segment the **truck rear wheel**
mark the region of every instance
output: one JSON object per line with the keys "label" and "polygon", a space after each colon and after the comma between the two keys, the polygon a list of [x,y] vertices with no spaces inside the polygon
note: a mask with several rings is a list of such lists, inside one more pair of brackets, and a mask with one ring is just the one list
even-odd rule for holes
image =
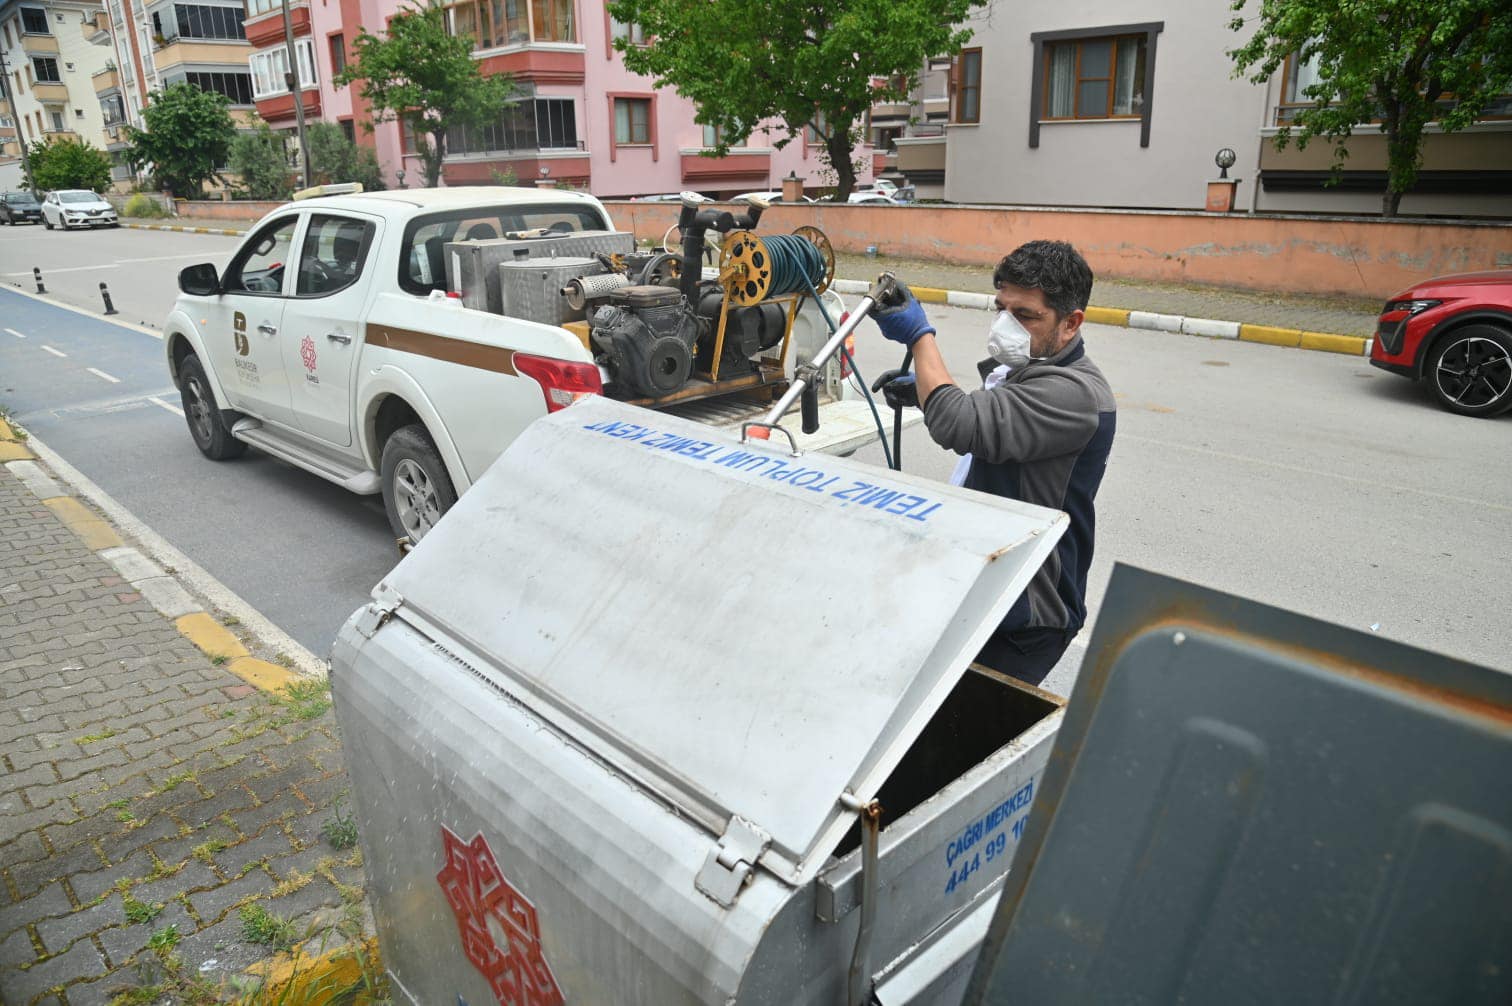
{"label": "truck rear wheel", "polygon": [[396,537],[408,537],[411,543],[418,543],[434,526],[456,501],[456,493],[446,468],[430,436],[422,425],[412,424],[395,431],[384,444],[380,467],[382,492],[386,514]]}

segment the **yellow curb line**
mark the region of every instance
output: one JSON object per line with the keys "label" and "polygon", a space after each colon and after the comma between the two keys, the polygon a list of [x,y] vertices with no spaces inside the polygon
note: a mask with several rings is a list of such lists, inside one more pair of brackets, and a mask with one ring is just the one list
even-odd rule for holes
{"label": "yellow curb line", "polygon": [[1295,348],[1300,346],[1303,333],[1299,330],[1248,324],[1240,324],[1239,340]]}
{"label": "yellow curb line", "polygon": [[82,539],[86,546],[95,551],[123,546],[124,542],[110,525],[98,517],[74,497],[64,496],[43,501],[45,506],[52,510],[62,523]]}
{"label": "yellow curb line", "polygon": [[7,441],[18,441],[19,438],[13,429],[6,420],[0,418],[0,440]]}
{"label": "yellow curb line", "polygon": [[290,685],[306,679],[306,676],[278,665],[249,656],[244,656],[232,660],[227,666],[230,671],[248,683],[264,691],[273,692],[281,691]]}
{"label": "yellow curb line", "polygon": [[1362,356],[1371,340],[1359,337],[1345,336],[1327,333],[1302,332],[1300,349],[1327,352],[1357,356]]}
{"label": "yellow curb line", "polygon": [[205,612],[195,612],[179,618],[174,622],[180,633],[208,656],[234,659],[250,656],[245,647],[235,635]]}
{"label": "yellow curb line", "polygon": [[910,287],[917,300],[924,303],[938,303],[943,304],[948,303],[948,291],[943,289],[922,287]]}
{"label": "yellow curb line", "polygon": [[34,455],[23,443],[8,438],[0,439],[0,462],[24,460],[34,460]]}
{"label": "yellow curb line", "polygon": [[1090,306],[1084,312],[1086,321],[1092,323],[1128,327],[1130,310]]}
{"label": "yellow curb line", "polygon": [[337,1000],[338,994],[355,992],[354,999],[341,998],[342,1002],[360,1006],[373,1002],[369,989],[362,987],[364,958],[377,968],[378,954],[376,940],[370,936],[359,944],[334,949],[316,956],[307,955],[301,946],[291,954],[253,965],[245,973],[262,979],[256,1002],[295,1002],[309,1006],[323,1006]]}

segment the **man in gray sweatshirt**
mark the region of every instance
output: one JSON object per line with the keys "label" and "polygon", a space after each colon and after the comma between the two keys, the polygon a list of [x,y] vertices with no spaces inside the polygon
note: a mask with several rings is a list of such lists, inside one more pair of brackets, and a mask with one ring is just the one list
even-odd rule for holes
{"label": "man in gray sweatshirt", "polygon": [[1068,243],[1038,240],[1023,245],[1000,261],[993,275],[998,311],[987,342],[994,361],[1009,368],[1006,378],[989,389],[965,392],[950,376],[923,308],[905,287],[901,304],[879,310],[874,316],[885,337],[913,349],[916,401],[923,404],[926,427],[936,444],[972,458],[964,486],[1067,512],[1069,529],[980,652],[978,662],[1037,685],[1054,666],[1085,621],[1086,577],[1093,553],[1096,497],[1111,449],[1116,423],[1115,399],[1103,375],[1087,356],[1080,331],[1094,278],[1085,260]]}

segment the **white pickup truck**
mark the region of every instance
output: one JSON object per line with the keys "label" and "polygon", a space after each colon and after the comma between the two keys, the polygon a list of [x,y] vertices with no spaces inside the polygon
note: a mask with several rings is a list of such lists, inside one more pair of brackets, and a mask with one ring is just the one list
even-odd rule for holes
{"label": "white pickup truck", "polygon": [[[531,421],[589,394],[606,394],[719,427],[758,419],[830,333],[812,295],[755,303],[749,291],[704,276],[701,239],[683,253],[638,254],[631,234],[616,232],[599,200],[583,193],[504,187],[388,191],[316,198],[286,204],[257,223],[220,273],[208,263],[181,272],[181,293],[164,326],[167,359],[196,445],[211,460],[234,458],[250,445],[359,494],[381,494],[396,537],[417,541]],[[797,440],[805,451],[848,453],[876,436],[872,415],[839,362],[818,372],[820,429]],[[754,228],[760,209],[738,216],[690,203],[683,209],[690,230]],[[831,318],[839,322],[840,298],[824,289],[834,268],[818,288]]]}

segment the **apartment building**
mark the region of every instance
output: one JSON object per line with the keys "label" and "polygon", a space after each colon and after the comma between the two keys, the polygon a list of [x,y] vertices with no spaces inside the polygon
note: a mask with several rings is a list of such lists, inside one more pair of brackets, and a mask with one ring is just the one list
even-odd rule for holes
{"label": "apartment building", "polygon": [[234,120],[245,126],[257,122],[253,76],[249,63],[253,51],[244,26],[245,12],[240,0],[104,0],[114,57],[111,65],[94,77],[95,93],[107,126],[107,148],[117,157],[116,178],[124,184],[130,175],[119,157],[126,146],[124,125],[142,126],[142,110],[149,104],[151,93],[181,82],[226,96]]}
{"label": "apartment building", "polygon": [[[1195,0],[1167,0],[1134,7],[1125,0],[1087,0],[1072,7],[1046,0],[1018,0],[984,6],[968,23],[975,34],[948,68],[946,120],[936,129],[920,101],[886,112],[915,122],[894,139],[894,169],[916,184],[919,194],[965,203],[1189,209],[1203,208],[1207,182],[1219,176],[1214,154],[1227,147],[1237,156],[1228,176],[1241,179],[1236,209],[1265,212],[1374,213],[1380,208],[1386,165],[1384,137],[1374,125],[1362,125],[1350,141],[1347,168],[1338,185],[1327,185],[1333,153],[1325,142],[1277,152],[1270,140],[1303,103],[1314,69],[1293,60],[1263,85],[1235,78],[1228,51],[1244,41],[1228,27],[1227,7]],[[1512,215],[1512,100],[1511,95],[1491,109],[1491,119],[1449,136],[1429,127],[1420,182],[1401,202],[1403,214]]]}
{"label": "apartment building", "polygon": [[[475,56],[485,73],[508,73],[514,81],[517,101],[492,124],[452,132],[442,174],[446,184],[486,184],[511,175],[520,184],[569,184],[608,198],[692,190],[721,195],[780,188],[783,178],[794,172],[813,189],[827,184],[816,137],[806,136],[777,151],[778,128],[758,128],[743,145],[718,158],[701,156],[718,138],[694,121],[695,105],[627,70],[611,42],[621,37],[640,39],[635,27],[612,22],[603,0],[460,0],[445,7],[450,32],[472,39]],[[334,88],[329,81],[351,55],[351,43],[362,26],[372,31],[400,8],[396,0],[337,0],[312,6],[311,35],[319,109],[363,143],[369,134],[388,178],[403,169],[408,186],[423,184],[423,168],[414,153],[413,141],[394,123],[379,125],[370,135],[364,127],[371,115],[351,88]],[[871,150],[862,149],[863,181],[871,178]]]}
{"label": "apartment building", "polygon": [[103,117],[91,84],[92,75],[110,63],[109,35],[100,4],[86,0],[0,0],[0,63],[3,67],[5,87],[0,92],[0,184],[10,187],[20,184],[21,143],[32,144],[48,138],[84,140],[100,148],[106,144]]}

